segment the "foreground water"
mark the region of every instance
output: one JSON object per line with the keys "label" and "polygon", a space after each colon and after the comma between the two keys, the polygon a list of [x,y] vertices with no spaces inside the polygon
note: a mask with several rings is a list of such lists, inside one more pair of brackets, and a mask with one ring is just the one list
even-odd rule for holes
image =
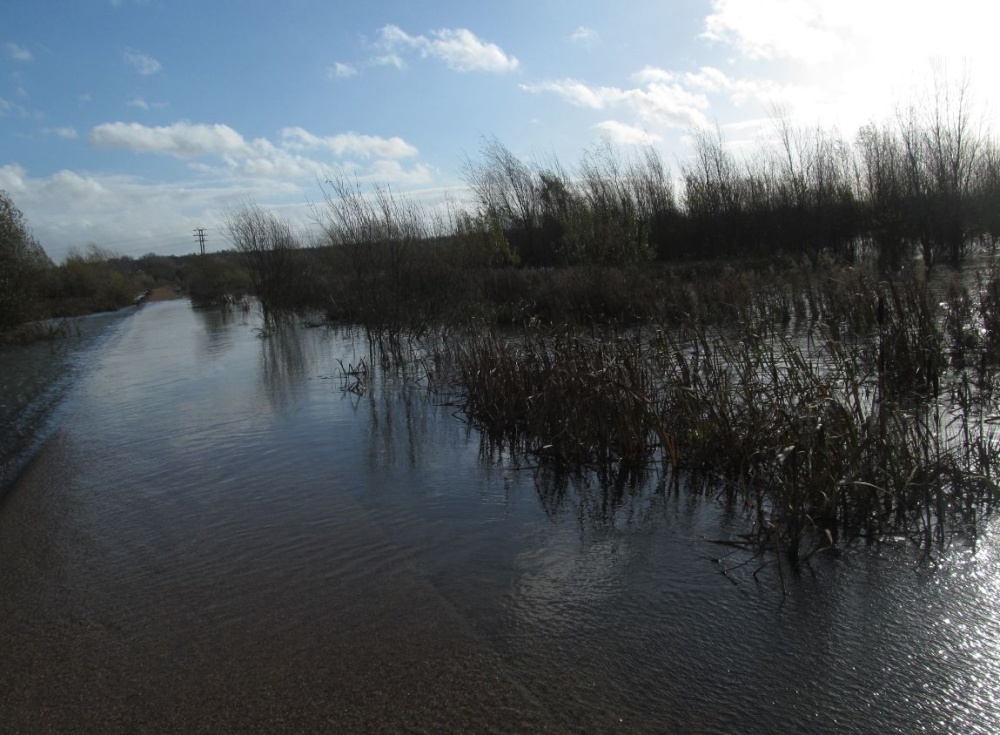
{"label": "foreground water", "polygon": [[1000,534],[992,531],[976,551],[953,549],[936,568],[917,567],[906,549],[861,550],[819,562],[815,574],[789,578],[784,598],[772,566],[755,583],[752,564],[720,574],[743,560],[710,543],[739,527],[717,504],[650,487],[604,490],[481,461],[478,436],[425,392],[377,382],[363,397],[341,391],[338,358],[355,364],[360,356],[348,335],[291,326],[262,338],[254,318],[198,310],[178,301],[152,304],[107,328],[58,413],[57,427],[0,507],[0,732],[749,732],[995,732],[1000,726]]}

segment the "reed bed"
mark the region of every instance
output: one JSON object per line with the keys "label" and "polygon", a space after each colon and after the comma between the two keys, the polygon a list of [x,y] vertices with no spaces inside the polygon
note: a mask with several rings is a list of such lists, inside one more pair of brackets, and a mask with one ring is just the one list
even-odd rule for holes
{"label": "reed bed", "polygon": [[[509,335],[487,329],[453,345],[453,379],[461,412],[493,442],[514,453],[575,470],[660,467],[676,487],[682,481],[745,511],[750,524],[745,543],[757,550],[771,550],[797,565],[817,552],[859,539],[875,542],[891,537],[909,538],[927,553],[957,536],[973,538],[997,500],[996,467],[1000,454],[997,410],[989,399],[996,361],[990,354],[993,334],[985,321],[994,308],[995,279],[942,300],[926,281],[912,278],[882,283],[860,275],[849,281],[831,282],[810,292],[811,305],[797,305],[793,292],[738,293],[727,306],[737,317],[731,327],[718,328],[711,321],[662,329],[604,331],[536,328]],[[794,333],[775,327],[773,316],[783,303],[789,313],[810,312],[809,327]],[[971,323],[960,330],[948,324],[953,310]]]}
{"label": "reed bed", "polygon": [[650,370],[646,344],[630,334],[611,334],[600,337],[587,337],[568,332],[529,331],[512,340],[489,330],[485,335],[471,337],[460,346],[455,362],[456,379],[462,390],[461,409],[473,424],[487,431],[497,443],[519,453],[538,455],[567,466],[595,466],[617,463],[645,465],[655,445],[653,439],[660,434],[660,402],[663,397]]}

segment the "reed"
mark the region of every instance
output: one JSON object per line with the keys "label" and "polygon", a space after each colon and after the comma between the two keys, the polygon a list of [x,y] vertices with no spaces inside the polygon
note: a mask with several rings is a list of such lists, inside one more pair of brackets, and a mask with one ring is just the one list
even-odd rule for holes
{"label": "reed", "polygon": [[462,392],[460,407],[473,423],[484,430],[498,443],[518,452],[535,455],[564,465],[599,466],[615,463],[645,465],[659,433],[658,391],[649,370],[643,342],[624,334],[613,333],[596,338],[565,331],[540,332],[530,331],[510,340],[493,332],[469,338],[459,349],[456,361],[456,376]]}
{"label": "reed", "polygon": [[[732,306],[741,320],[724,329],[706,322],[660,329],[590,330],[528,328],[506,337],[492,329],[469,337],[456,347],[454,379],[462,412],[497,447],[566,469],[596,470],[610,476],[624,468],[662,467],[664,474],[710,493],[747,514],[753,548],[776,552],[796,565],[821,550],[861,539],[873,542],[902,534],[926,553],[960,535],[973,537],[998,497],[994,469],[1000,453],[993,406],[982,394],[992,388],[994,371],[983,350],[974,370],[949,359],[965,332],[951,326],[930,284],[919,280],[880,282],[857,277],[849,290],[836,282],[827,295],[813,295],[826,319],[794,335],[779,329],[755,330],[772,308],[753,304],[753,294],[734,297]],[[953,283],[951,297],[966,318],[989,309],[989,288],[979,297]],[[773,302],[776,295],[764,291],[762,302]]]}

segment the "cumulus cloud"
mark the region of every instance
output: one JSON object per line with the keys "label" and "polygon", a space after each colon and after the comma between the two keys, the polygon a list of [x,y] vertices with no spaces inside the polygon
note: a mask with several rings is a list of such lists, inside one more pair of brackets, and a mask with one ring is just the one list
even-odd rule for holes
{"label": "cumulus cloud", "polygon": [[434,30],[428,35],[410,35],[397,26],[389,24],[380,29],[376,46],[382,53],[374,62],[398,67],[405,64],[404,56],[409,53],[416,53],[422,58],[432,58],[442,61],[451,69],[461,72],[479,71],[497,73],[509,72],[518,68],[519,62],[515,57],[506,53],[496,44],[483,41],[467,28]]}
{"label": "cumulus cloud", "polygon": [[292,127],[281,130],[281,137],[285,147],[290,150],[325,149],[339,156],[349,154],[366,158],[397,158],[414,156],[418,153],[417,149],[399,137],[383,138],[376,136],[362,135],[351,132],[325,137],[314,135],[299,127]]}
{"label": "cumulus cloud", "polygon": [[99,125],[91,131],[90,142],[97,146],[122,148],[138,152],[159,153],[184,158],[206,155],[223,155],[249,152],[249,146],[240,134],[227,125],[220,124],[210,125],[181,122],[161,127],[150,127],[135,123],[114,122]]}
{"label": "cumulus cloud", "polygon": [[[323,136],[299,127],[282,129],[274,139],[247,137],[228,125],[181,122],[163,126],[149,126],[131,122],[108,122],[91,129],[88,138],[92,146],[118,149],[184,161],[190,179],[159,184],[130,176],[98,174],[82,170],[66,170],[34,178],[19,164],[0,165],[0,188],[7,190],[21,207],[46,250],[57,260],[71,247],[83,247],[89,242],[108,244],[120,252],[138,255],[147,252],[191,252],[190,231],[195,227],[210,227],[232,201],[251,196],[265,206],[289,207],[300,214],[300,221],[308,220],[307,190],[339,169],[360,181],[375,181],[386,184],[423,187],[433,182],[434,170],[414,160],[419,151],[400,137],[382,137],[351,132]],[[76,133],[68,127],[41,130],[47,135],[68,137]],[[172,232],[176,246],[166,246]],[[126,243],[122,248],[112,242]]]}
{"label": "cumulus cloud", "polygon": [[162,68],[161,63],[153,57],[146,54],[131,50],[124,51],[124,58],[140,75],[149,76],[158,73]]}
{"label": "cumulus cloud", "polygon": [[386,138],[349,132],[330,136],[316,135],[300,127],[286,128],[280,131],[277,144],[263,137],[249,140],[227,125],[180,122],[167,126],[154,127],[135,123],[114,122],[99,125],[92,129],[89,138],[91,145],[162,155],[190,161],[189,168],[206,176],[295,181],[325,177],[331,166],[344,166],[344,159],[366,159],[372,161],[367,167],[375,172],[384,171],[389,179],[397,183],[426,178],[425,172],[418,166],[410,170],[403,169],[395,160],[417,156],[419,150],[399,137]]}
{"label": "cumulus cloud", "polygon": [[15,43],[11,42],[5,45],[5,47],[8,57],[15,61],[24,62],[29,62],[33,60],[33,56],[29,50]]}

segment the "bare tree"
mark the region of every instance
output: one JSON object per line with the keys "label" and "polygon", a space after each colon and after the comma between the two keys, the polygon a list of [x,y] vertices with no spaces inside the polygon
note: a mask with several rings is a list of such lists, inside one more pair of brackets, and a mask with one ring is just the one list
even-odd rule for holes
{"label": "bare tree", "polygon": [[342,176],[328,181],[324,190],[327,208],[327,219],[323,222],[330,244],[340,249],[353,281],[355,305],[366,325],[380,335],[397,336],[415,314],[405,297],[420,279],[421,260],[431,257],[427,242],[431,233],[432,220],[419,204],[404,196],[398,196],[387,186],[375,186],[368,195],[357,184]]}
{"label": "bare tree", "polygon": [[468,159],[463,166],[463,176],[476,199],[482,214],[500,224],[517,253],[527,265],[552,265],[554,253],[544,251],[540,230],[542,210],[540,195],[541,187],[533,169],[516,156],[495,137],[485,139],[481,149],[482,159],[479,163]]}
{"label": "bare tree", "polygon": [[225,227],[229,240],[234,244],[248,272],[254,294],[259,301],[265,317],[270,317],[281,311],[295,307],[298,301],[296,291],[298,281],[296,267],[295,252],[298,248],[298,242],[289,224],[271,212],[264,209],[251,200],[245,200],[230,211],[225,217]]}

